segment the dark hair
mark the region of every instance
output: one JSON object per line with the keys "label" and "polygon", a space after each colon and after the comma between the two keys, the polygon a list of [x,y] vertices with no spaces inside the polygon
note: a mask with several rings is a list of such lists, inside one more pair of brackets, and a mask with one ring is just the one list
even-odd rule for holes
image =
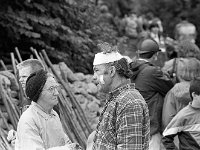
{"label": "dark hair", "polygon": [[198,95],[200,95],[200,77],[199,77],[195,78],[195,79],[191,81],[189,90],[190,96],[193,100],[192,94],[193,92]]}
{"label": "dark hair", "polygon": [[156,22],[152,22],[149,26],[149,30],[150,30],[155,27],[159,28],[158,24]]}
{"label": "dark hair", "polygon": [[25,89],[27,97],[32,101],[37,102],[38,99],[42,91],[47,79],[48,75],[47,76],[48,72],[43,70],[42,68],[41,70],[37,71],[36,72],[31,74],[28,78],[26,82],[26,91]]}
{"label": "dark hair", "polygon": [[130,67],[126,58],[122,58],[119,60],[114,62],[113,65],[116,69],[116,71],[119,75],[123,77],[128,78],[132,77],[133,73],[130,69]]}

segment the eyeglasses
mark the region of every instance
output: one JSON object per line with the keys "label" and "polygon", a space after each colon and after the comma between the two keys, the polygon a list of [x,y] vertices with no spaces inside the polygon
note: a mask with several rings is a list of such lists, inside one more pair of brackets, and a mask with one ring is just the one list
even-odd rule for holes
{"label": "eyeglasses", "polygon": [[44,91],[49,91],[51,93],[55,92],[55,89],[59,91],[60,87],[60,85],[55,85],[57,86],[52,86],[49,88],[48,89],[44,89]]}

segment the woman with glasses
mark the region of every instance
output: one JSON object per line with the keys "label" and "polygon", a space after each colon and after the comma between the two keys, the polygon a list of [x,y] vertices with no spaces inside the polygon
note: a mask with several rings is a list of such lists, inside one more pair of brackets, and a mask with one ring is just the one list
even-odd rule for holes
{"label": "woman with glasses", "polygon": [[76,144],[71,142],[67,135],[65,134],[59,117],[57,113],[53,109],[54,106],[58,104],[58,94],[59,96],[58,88],[59,86],[53,75],[43,70],[39,70],[29,76],[26,82],[26,90],[25,90],[27,97],[31,100],[31,104],[28,109],[24,112],[20,118],[17,129],[15,145],[15,150],[72,150],[79,149],[79,146]]}

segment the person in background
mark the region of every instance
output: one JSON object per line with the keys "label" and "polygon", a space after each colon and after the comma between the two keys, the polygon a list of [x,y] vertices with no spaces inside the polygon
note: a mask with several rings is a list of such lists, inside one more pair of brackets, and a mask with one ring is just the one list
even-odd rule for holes
{"label": "person in background", "polygon": [[[31,74],[41,69],[45,69],[41,62],[39,60],[35,59],[28,59],[24,61],[23,61],[16,66],[17,68],[19,80],[20,83],[24,93],[25,95],[25,89],[26,81],[30,74]],[[24,112],[30,104],[30,100],[29,102],[26,98],[22,103],[21,106],[21,111]]]}
{"label": "person in background", "polygon": [[160,50],[161,50],[157,55],[159,56],[157,56],[159,60],[159,61],[157,65],[159,65],[161,67],[163,66],[165,61],[166,61],[167,57],[166,51],[166,47],[164,38],[162,34],[162,31],[159,30],[161,30],[160,27],[162,25],[158,25],[161,24],[161,21],[157,21],[159,20],[155,21],[151,21],[153,22],[149,25],[150,38],[151,38],[156,41],[158,45]]}
{"label": "person in background", "polygon": [[158,45],[155,40],[149,39],[145,39],[139,44],[139,48],[138,52],[139,58],[134,61],[130,63],[130,67],[133,72],[133,76],[131,78],[131,82],[135,83],[136,88],[141,94],[144,98],[147,104],[148,104],[150,119],[150,145],[149,149],[152,150],[160,150],[161,140],[161,136],[162,130],[161,126],[162,116],[162,109],[165,95],[166,95],[169,90],[173,87],[173,83],[172,82],[167,76],[167,75],[162,72],[160,67],[153,65],[152,62],[157,56],[157,52],[161,51],[160,50]]}
{"label": "person in background", "polygon": [[117,52],[118,50],[114,45],[114,47],[107,43],[103,43],[98,45],[102,52],[97,53],[94,59],[93,66],[94,73],[93,78],[97,85],[99,91],[108,94],[107,100],[99,118],[99,122],[96,129],[92,134],[93,137],[89,137],[93,142],[92,150],[114,150],[118,149],[129,150],[149,150],[149,114],[147,105],[145,101],[139,92],[135,89],[135,85],[131,83],[129,79],[132,74],[127,61],[122,55]]}
{"label": "person in background", "polygon": [[[200,76],[200,61],[195,58],[179,58],[179,61],[177,61],[176,70],[176,79],[177,83],[174,86],[167,94],[165,97],[163,106],[162,121],[162,125],[163,131],[169,123],[176,114],[183,108],[192,100],[189,93],[189,88],[191,80],[198,76]],[[176,144],[177,148],[178,146],[179,141],[177,137],[175,137],[174,142]]]}
{"label": "person in background", "polygon": [[150,37],[155,40],[159,45],[160,42],[160,38],[159,27],[157,23],[155,22],[153,22],[149,25]]}
{"label": "person in background", "polygon": [[199,77],[193,80],[192,80],[190,84],[189,91],[192,101],[184,108],[176,114],[176,115],[170,122],[167,126],[163,133],[163,137],[162,140],[166,150],[170,150],[175,149],[174,138],[177,135],[179,139],[179,148],[182,150],[190,150],[188,149],[195,150],[200,149],[199,127],[200,123],[200,79]]}
{"label": "person in background", "polygon": [[163,131],[169,123],[176,114],[190,102],[192,101],[189,91],[190,83],[193,79],[199,76],[200,76],[200,61],[195,58],[180,58],[178,63],[177,66],[176,72],[177,74],[176,76],[178,83],[175,84],[173,88],[169,91],[165,97],[164,102],[162,116],[162,123]]}
{"label": "person in background", "polygon": [[53,109],[54,106],[58,104],[58,97],[59,93],[58,90],[59,84],[52,75],[42,69],[30,75],[27,80],[25,85],[26,89],[25,90],[27,98],[29,98],[32,104],[27,109],[21,116],[18,123],[16,137],[15,146],[15,150],[35,150],[39,149],[52,150],[76,150],[81,148],[76,144],[71,142],[67,135],[65,134],[59,117],[57,113]]}
{"label": "person in background", "polygon": [[29,59],[25,60],[20,63],[16,66],[18,71],[19,80],[24,91],[25,91],[25,89],[26,81],[29,75],[41,69],[44,69],[44,67],[41,62],[37,59]]}
{"label": "person in background", "polygon": [[188,21],[188,19],[187,15],[183,14],[182,14],[180,22],[175,26],[175,38],[177,41],[178,42],[184,41],[187,40],[193,43],[196,43],[197,35],[197,30],[196,26],[192,23]]}
{"label": "person in background", "polygon": [[195,44],[191,42],[186,40],[187,41],[183,41],[178,44],[176,49],[177,53],[177,58],[174,58],[170,60],[165,62],[164,66],[162,68],[163,71],[169,74],[172,79],[174,82],[175,83],[180,82],[176,80],[177,76],[176,78],[177,74],[176,76],[177,65],[182,58],[195,58],[199,60],[200,60],[200,51],[199,47]]}
{"label": "person in background", "polygon": [[127,16],[126,14],[122,20],[122,23],[124,27],[124,34],[127,38],[127,48],[126,52],[127,51],[129,55],[127,55],[131,58],[133,58],[136,54],[137,48],[137,44],[139,40],[138,38],[139,36],[139,28],[137,14],[135,12],[131,11]]}

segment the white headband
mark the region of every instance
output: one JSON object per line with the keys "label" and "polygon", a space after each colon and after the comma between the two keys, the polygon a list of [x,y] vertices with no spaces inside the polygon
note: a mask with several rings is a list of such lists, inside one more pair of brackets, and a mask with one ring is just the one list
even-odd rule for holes
{"label": "white headband", "polygon": [[106,53],[106,54],[102,52],[95,54],[95,58],[94,59],[93,65],[97,65],[104,64],[116,61],[121,59],[122,58],[124,57],[118,52],[116,52],[112,51],[114,52]]}

